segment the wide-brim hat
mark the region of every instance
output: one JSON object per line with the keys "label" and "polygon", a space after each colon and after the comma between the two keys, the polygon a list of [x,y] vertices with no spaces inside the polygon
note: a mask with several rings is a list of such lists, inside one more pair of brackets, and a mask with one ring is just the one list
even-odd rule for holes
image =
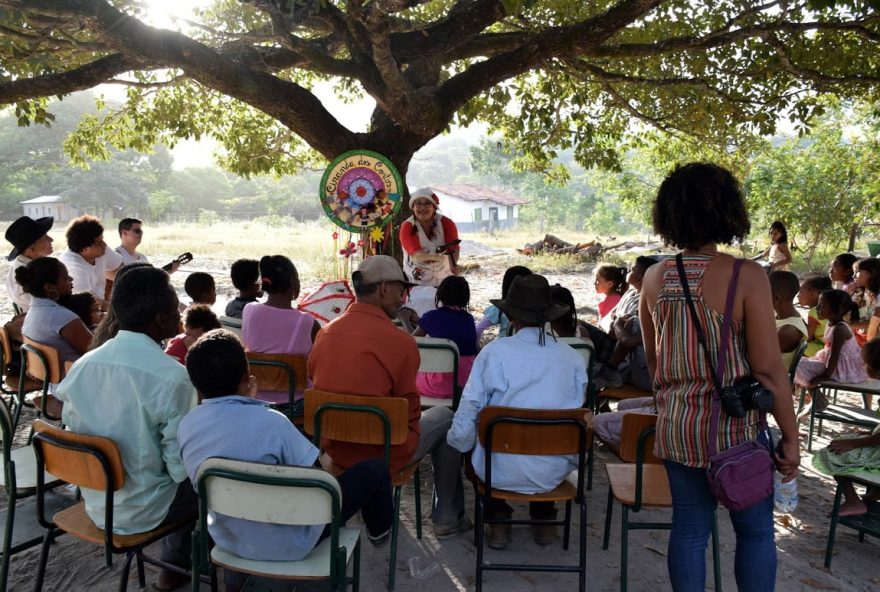
{"label": "wide-brim hat", "polygon": [[409,201],[409,208],[412,209],[416,200],[421,199],[426,199],[432,202],[436,209],[439,205],[439,198],[429,186],[424,188],[421,188],[411,193]]}
{"label": "wide-brim hat", "polygon": [[5,237],[14,247],[7,258],[10,261],[14,259],[44,235],[52,228],[54,221],[53,217],[42,217],[35,220],[27,216],[22,216],[13,222],[6,230]]}
{"label": "wide-brim hat", "polygon": [[525,276],[516,277],[511,284],[506,299],[491,299],[490,302],[498,308],[510,318],[515,318],[528,323],[541,323],[555,320],[569,311],[570,306],[552,301],[551,288],[546,278],[536,274]]}

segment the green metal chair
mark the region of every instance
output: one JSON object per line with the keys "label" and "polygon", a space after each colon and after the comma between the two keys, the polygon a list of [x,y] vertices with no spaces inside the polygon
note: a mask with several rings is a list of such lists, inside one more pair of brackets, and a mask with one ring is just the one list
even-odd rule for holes
{"label": "green metal chair", "polygon": [[272,354],[252,352],[247,352],[247,358],[252,374],[257,378],[259,390],[256,398],[265,402],[276,408],[282,409],[289,419],[301,418],[303,414],[303,400],[295,401],[296,391],[303,392],[308,387],[307,373],[307,356],[298,354]]}
{"label": "green metal chair", "polygon": [[40,394],[35,397],[34,402],[38,409],[38,416],[42,418],[57,422],[61,421],[61,402],[48,392],[50,384],[59,384],[64,377],[66,371],[61,361],[59,351],[54,347],[39,343],[25,337],[20,350],[21,356],[21,363],[20,386],[17,396],[17,404],[14,420],[16,426],[20,417],[21,410],[26,404],[24,394],[30,390],[25,381],[32,379],[41,383]]}
{"label": "green metal chair", "polygon": [[[866,514],[842,517],[838,514],[843,495],[843,487],[838,483],[833,506],[824,562],[825,567],[830,569],[838,524],[852,528],[858,531],[858,541],[863,543],[866,534],[880,538],[880,503],[874,502],[868,502],[869,509]],[[880,487],[880,475],[875,473],[861,472],[844,476],[853,482],[871,487]]]}
{"label": "green metal chair", "polygon": [[453,386],[452,397],[448,399],[421,396],[421,407],[444,406],[450,407],[453,411],[457,410],[463,389],[458,383],[458,377],[460,358],[458,347],[452,340],[439,338],[425,337],[416,337],[415,341],[419,349],[420,359],[419,372],[451,373],[453,377]]}
{"label": "green metal chair", "polygon": [[[217,458],[211,458],[203,462],[197,474],[197,487],[199,498],[199,525],[193,536],[192,590],[196,592],[200,589],[200,576],[210,575],[211,590],[216,590],[216,565],[239,572],[275,579],[328,582],[330,590],[341,592],[351,585],[354,592],[359,591],[360,559],[360,528],[344,528],[341,524],[342,493],[336,478],[318,468],[272,465]],[[245,559],[218,546],[209,549],[208,512],[215,512],[231,517],[265,523],[291,525],[309,525],[330,524],[330,536],[322,541],[301,561],[262,561]],[[352,577],[347,575],[347,566],[353,557]]]}
{"label": "green metal chair", "polygon": [[[814,404],[810,407],[810,413],[807,446],[807,451],[812,453],[813,434],[815,430],[821,437],[823,421],[831,421],[860,427],[868,429],[873,429],[880,424],[880,417],[868,408],[867,395],[880,395],[880,380],[872,379],[863,383],[851,384],[836,383],[830,382],[821,383],[818,387],[832,403],[819,412]],[[854,407],[836,404],[839,391],[858,393],[862,396],[864,409],[860,410]]]}
{"label": "green metal chair", "polygon": [[[606,464],[609,486],[603,542],[603,550],[608,550],[613,506],[616,499],[622,506],[621,527],[621,556],[620,591],[626,592],[628,568],[628,539],[630,530],[670,530],[672,523],[642,522],[631,522],[629,512],[636,513],[647,507],[672,507],[672,498],[666,470],[661,460],[653,454],[655,428],[657,416],[653,414],[627,413],[623,419],[619,456],[624,463]],[[715,591],[722,592],[717,521],[717,512],[713,512],[712,535]]]}
{"label": "green metal chair", "polygon": [[[525,409],[497,406],[487,406],[479,414],[479,440],[485,451],[484,466],[485,481],[480,481],[476,474],[469,474],[475,488],[476,592],[482,591],[483,571],[526,571],[579,573],[579,592],[585,591],[587,530],[583,467],[592,435],[585,418],[589,411],[585,409]],[[564,526],[563,551],[569,550],[572,502],[580,509],[579,560],[578,565],[552,564],[514,564],[484,561],[484,524],[520,524]],[[579,470],[577,486],[565,479],[550,493],[525,494],[494,488],[492,484],[492,453],[531,455],[576,455]],[[565,502],[565,517],[560,520],[486,518],[483,508],[492,498],[520,502]]]}
{"label": "green metal chair", "polygon": [[[320,447],[322,437],[332,440],[356,444],[383,446],[383,460],[390,467],[390,446],[406,443],[409,432],[409,403],[405,398],[344,395],[309,389],[305,393],[305,432],[311,435],[316,446]],[[419,463],[415,462],[399,471],[389,473],[394,491],[393,504],[394,512],[391,537],[388,582],[388,591],[394,590],[395,585],[397,546],[398,541],[400,506],[402,488],[412,477],[414,485],[417,539],[422,537]],[[344,471],[331,465],[323,467],[335,476]]]}

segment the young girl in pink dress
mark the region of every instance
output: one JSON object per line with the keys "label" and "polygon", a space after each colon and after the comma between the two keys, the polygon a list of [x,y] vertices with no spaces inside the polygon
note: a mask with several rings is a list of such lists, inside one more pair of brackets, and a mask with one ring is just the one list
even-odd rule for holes
{"label": "young girl in pink dress", "polygon": [[[823,291],[820,295],[817,310],[819,318],[829,320],[824,333],[824,348],[812,356],[801,360],[798,365],[795,377],[795,384],[803,388],[812,389],[814,397],[820,392],[815,388],[821,383],[827,381],[842,383],[861,383],[868,379],[861,357],[861,350],[851,330],[843,319],[854,307],[852,300],[846,292],[832,289]],[[824,400],[816,400],[817,409],[828,405]]]}

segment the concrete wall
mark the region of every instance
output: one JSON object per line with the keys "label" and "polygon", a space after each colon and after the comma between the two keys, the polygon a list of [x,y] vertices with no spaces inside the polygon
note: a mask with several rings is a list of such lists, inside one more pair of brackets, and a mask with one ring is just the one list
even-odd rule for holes
{"label": "concrete wall", "polygon": [[519,205],[507,206],[487,200],[475,201],[466,201],[453,196],[444,195],[440,199],[440,211],[455,222],[460,230],[465,231],[488,229],[503,229],[515,227],[519,209]]}

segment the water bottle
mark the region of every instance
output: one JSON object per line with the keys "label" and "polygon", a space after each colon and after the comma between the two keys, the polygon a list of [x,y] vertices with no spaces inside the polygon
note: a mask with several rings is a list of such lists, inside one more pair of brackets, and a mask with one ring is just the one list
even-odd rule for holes
{"label": "water bottle", "polygon": [[778,472],[774,472],[774,507],[777,512],[785,513],[789,513],[795,510],[798,504],[797,480],[795,478],[787,482],[782,482],[783,475]]}

